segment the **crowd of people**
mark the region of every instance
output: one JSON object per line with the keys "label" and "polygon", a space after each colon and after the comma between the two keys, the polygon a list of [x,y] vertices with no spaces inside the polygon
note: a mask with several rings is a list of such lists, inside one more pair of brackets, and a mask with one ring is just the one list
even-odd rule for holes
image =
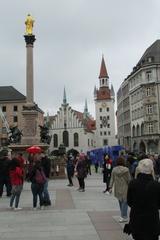
{"label": "crowd of people", "polygon": [[[19,207],[21,193],[23,189],[24,180],[31,182],[31,190],[33,197],[33,209],[36,210],[38,206],[38,197],[41,210],[45,206],[51,206],[51,201],[50,196],[48,190],[48,181],[50,173],[51,163],[50,165],[50,160],[45,154],[41,153],[35,161],[34,156],[29,156],[27,164],[21,153],[19,153],[11,157],[8,156],[8,152],[2,156],[0,158],[0,196],[1,198],[4,192],[4,186],[6,190],[6,194],[10,199],[9,208],[16,210],[20,210],[23,209]],[[26,165],[28,166],[26,170]]]}
{"label": "crowd of people", "polygon": [[[112,193],[112,188],[114,191],[114,195],[118,200],[119,207],[121,215],[119,221],[125,223],[124,232],[132,235],[135,240],[158,240],[158,236],[160,235],[160,221],[159,217],[160,201],[160,158],[157,154],[151,155],[129,153],[125,155],[123,154],[113,161],[109,154],[104,154],[102,167],[103,179],[105,186],[103,193],[110,194]],[[0,198],[3,195],[4,185],[6,189],[6,194],[10,199],[9,207],[18,210],[22,209],[19,206],[21,193],[23,190],[24,179],[31,183],[31,190],[33,198],[33,209],[37,210],[39,201],[39,208],[42,209],[46,206],[50,206],[51,202],[50,195],[48,191],[48,181],[50,176],[51,164],[50,159],[43,153],[39,154],[38,159],[31,156],[28,159],[27,172],[25,168],[25,160],[20,153],[10,158],[6,155],[0,158]],[[91,161],[89,157],[83,153],[79,153],[75,155],[71,153],[63,156],[66,162],[66,167],[68,182],[67,187],[73,187],[73,177],[76,176],[79,186],[77,190],[80,192],[85,192],[85,179],[89,173],[91,176]],[[97,173],[97,164],[94,171]],[[128,214],[128,207],[130,207],[130,210]]]}
{"label": "crowd of people", "polygon": [[[127,222],[124,228],[124,232],[132,235],[135,240],[158,240],[158,236],[160,235],[160,219],[159,215],[160,203],[160,156],[156,155],[148,155],[142,154],[136,155],[131,153],[124,156],[119,156],[116,161],[116,166],[109,166],[112,162],[109,156],[110,155],[104,156],[104,165],[103,167],[104,181],[106,184],[106,190],[103,192],[107,192],[111,193],[114,185],[114,194],[118,201],[120,209],[121,216],[118,222]],[[128,218],[128,205],[130,208],[130,213]]]}

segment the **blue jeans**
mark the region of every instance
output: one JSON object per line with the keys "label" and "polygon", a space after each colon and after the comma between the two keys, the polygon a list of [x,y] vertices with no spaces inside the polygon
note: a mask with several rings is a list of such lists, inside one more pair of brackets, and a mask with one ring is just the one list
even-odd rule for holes
{"label": "blue jeans", "polygon": [[122,219],[123,218],[127,218],[129,216],[127,214],[128,210],[128,206],[127,201],[123,200],[118,200],[119,202],[120,210]]}
{"label": "blue jeans", "polygon": [[50,200],[50,196],[48,190],[48,179],[47,179],[44,185],[42,196],[43,196],[44,206],[45,204],[48,205],[51,201]]}
{"label": "blue jeans", "polygon": [[39,196],[40,207],[41,206],[43,205],[43,199],[42,192],[43,194],[44,185],[42,184],[32,183],[31,185],[31,189],[33,196],[33,207],[36,208],[37,206],[37,202]]}
{"label": "blue jeans", "polygon": [[19,185],[17,186],[12,186],[12,194],[10,200],[10,207],[13,207],[14,199],[15,201],[15,208],[18,208],[20,197],[23,186],[24,185]]}

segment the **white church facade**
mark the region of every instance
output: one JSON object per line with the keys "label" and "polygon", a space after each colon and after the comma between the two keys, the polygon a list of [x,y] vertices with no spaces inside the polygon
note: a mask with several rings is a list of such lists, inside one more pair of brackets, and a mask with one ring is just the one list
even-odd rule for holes
{"label": "white church facade", "polygon": [[111,146],[116,145],[115,130],[115,115],[114,106],[115,96],[113,86],[109,87],[109,79],[107,71],[105,64],[104,58],[102,58],[100,70],[99,81],[99,88],[95,87],[94,91],[95,109],[95,113],[96,119],[94,120],[92,116],[88,113],[87,101],[85,101],[85,105],[83,113],[73,109],[67,102],[66,93],[64,88],[63,102],[60,107],[55,116],[49,117],[50,127],[50,134],[52,138],[50,145],[50,152],[57,150],[62,143],[65,146],[67,151],[71,149],[77,150],[79,152],[86,152],[94,148],[98,148],[107,145]]}

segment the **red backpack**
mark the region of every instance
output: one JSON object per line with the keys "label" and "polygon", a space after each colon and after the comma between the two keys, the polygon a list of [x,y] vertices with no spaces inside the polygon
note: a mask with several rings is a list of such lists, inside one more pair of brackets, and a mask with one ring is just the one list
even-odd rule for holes
{"label": "red backpack", "polygon": [[47,180],[43,170],[42,169],[40,170],[37,169],[36,171],[35,178],[36,183],[40,184],[44,184],[46,181]]}

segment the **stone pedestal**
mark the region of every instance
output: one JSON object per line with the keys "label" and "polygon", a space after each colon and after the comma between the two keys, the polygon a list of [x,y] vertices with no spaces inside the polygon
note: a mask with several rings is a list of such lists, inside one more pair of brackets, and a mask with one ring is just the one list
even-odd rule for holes
{"label": "stone pedestal", "polygon": [[22,144],[29,145],[38,145],[40,142],[40,137],[38,123],[38,113],[37,111],[33,109],[25,108],[25,106],[24,105],[24,110],[22,111],[23,119],[23,131]]}
{"label": "stone pedestal", "polygon": [[51,173],[50,178],[56,179],[59,178],[57,179],[62,179],[66,178],[65,167],[66,169],[66,163],[63,156],[56,156],[58,157],[53,157],[55,158],[51,159]]}

